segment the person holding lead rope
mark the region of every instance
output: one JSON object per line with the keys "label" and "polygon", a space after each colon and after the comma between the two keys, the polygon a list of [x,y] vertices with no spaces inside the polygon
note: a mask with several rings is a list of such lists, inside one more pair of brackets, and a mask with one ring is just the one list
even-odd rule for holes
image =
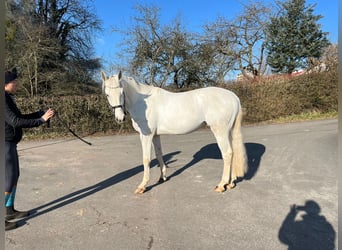
{"label": "person holding lead rope", "polygon": [[30,213],[27,211],[18,211],[14,208],[14,204],[16,192],[16,189],[19,177],[19,163],[17,149],[17,144],[21,141],[23,133],[22,128],[28,128],[37,127],[43,124],[55,115],[55,111],[50,108],[46,111],[40,111],[29,114],[22,114],[15,103],[14,95],[17,91],[18,85],[17,78],[17,74],[13,72],[7,71],[5,74],[5,148],[5,205],[6,209],[5,226],[5,230],[10,230],[17,227],[16,222],[10,221],[11,220],[27,217]]}

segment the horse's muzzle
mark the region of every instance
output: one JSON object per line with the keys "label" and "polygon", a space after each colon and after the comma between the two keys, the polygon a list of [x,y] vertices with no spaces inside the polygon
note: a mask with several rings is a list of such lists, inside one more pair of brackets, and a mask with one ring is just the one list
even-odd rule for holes
{"label": "horse's muzzle", "polygon": [[126,117],[123,117],[123,119],[119,119],[115,117],[116,122],[119,124],[121,124],[125,122],[126,121]]}
{"label": "horse's muzzle", "polygon": [[[126,119],[124,110],[123,105],[116,105],[118,106],[113,106],[112,108],[114,115],[115,119],[119,124],[124,122],[125,120]],[[116,109],[119,109],[119,111],[116,111]]]}

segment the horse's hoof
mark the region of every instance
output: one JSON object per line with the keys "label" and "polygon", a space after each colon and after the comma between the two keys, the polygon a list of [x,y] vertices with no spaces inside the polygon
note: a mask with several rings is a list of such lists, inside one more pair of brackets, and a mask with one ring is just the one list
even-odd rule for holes
{"label": "horse's hoof", "polygon": [[137,194],[143,194],[145,192],[145,188],[137,188],[134,193]]}
{"label": "horse's hoof", "polygon": [[223,187],[216,186],[215,189],[216,192],[220,192],[221,193],[225,191],[225,188]]}
{"label": "horse's hoof", "polygon": [[167,180],[166,176],[165,178],[160,178],[158,181],[158,183],[162,183],[167,181]]}
{"label": "horse's hoof", "polygon": [[227,188],[231,190],[232,189],[237,185],[235,183],[231,183],[227,185]]}

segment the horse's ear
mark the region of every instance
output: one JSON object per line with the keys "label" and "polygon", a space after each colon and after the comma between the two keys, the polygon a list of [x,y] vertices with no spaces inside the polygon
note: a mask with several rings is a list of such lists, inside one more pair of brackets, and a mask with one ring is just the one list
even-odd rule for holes
{"label": "horse's ear", "polygon": [[104,71],[101,71],[102,85],[102,93],[104,93],[105,89],[105,84],[106,76]]}
{"label": "horse's ear", "polygon": [[120,69],[118,76],[119,81],[122,77],[122,73]]}
{"label": "horse's ear", "polygon": [[106,76],[104,71],[101,71],[101,77],[104,82],[106,80]]}

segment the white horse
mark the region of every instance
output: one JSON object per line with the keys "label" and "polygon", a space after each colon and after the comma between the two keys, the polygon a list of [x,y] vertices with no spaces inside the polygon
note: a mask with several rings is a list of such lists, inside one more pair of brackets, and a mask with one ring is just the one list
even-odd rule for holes
{"label": "white horse", "polygon": [[222,179],[216,187],[214,191],[223,192],[226,190],[226,185],[230,190],[235,186],[235,182],[238,177],[243,177],[247,170],[246,157],[245,149],[242,138],[241,129],[242,112],[239,99],[235,94],[228,90],[222,88],[212,87],[203,88],[181,93],[172,93],[160,88],[138,83],[132,77],[123,77],[120,70],[119,74],[107,78],[104,72],[101,72],[102,84],[102,89],[106,96],[110,106],[112,107],[116,120],[122,123],[125,119],[125,111],[129,112],[134,129],[139,132],[142,145],[144,173],[142,181],[134,193],[144,193],[150,177],[149,169],[150,167],[152,144],[153,143],[157,160],[158,160],[161,171],[160,181],[166,181],[166,165],[162,157],[162,151],[160,139],[160,134],[183,134],[192,132],[205,123],[210,127],[216,139],[223,158],[224,164]]}

